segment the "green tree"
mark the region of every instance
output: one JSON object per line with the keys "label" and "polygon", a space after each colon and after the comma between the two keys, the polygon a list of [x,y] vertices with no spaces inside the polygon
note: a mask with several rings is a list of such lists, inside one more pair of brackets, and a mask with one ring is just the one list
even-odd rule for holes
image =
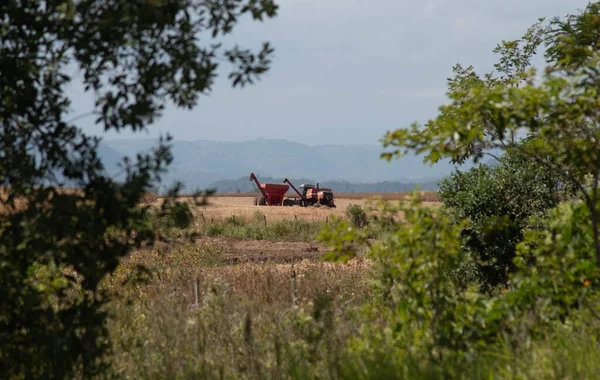
{"label": "green tree", "polygon": [[[598,84],[600,80],[598,43],[599,1],[587,7],[581,14],[569,16],[565,20],[555,19],[547,26],[542,26],[543,20],[533,26],[521,40],[503,43],[495,50],[502,55],[496,69],[500,73],[510,72],[507,76],[486,75],[483,80],[471,70],[456,70],[456,77],[451,79],[448,93],[452,103],[440,108],[440,115],[422,128],[415,124],[409,129],[402,129],[390,132],[384,137],[384,146],[393,148],[382,156],[388,159],[401,156],[409,150],[427,154],[426,160],[433,163],[445,157],[457,163],[471,159],[478,161],[493,148],[508,151],[512,149],[518,150],[534,163],[559,173],[566,181],[576,185],[589,210],[594,233],[596,263],[600,266],[600,250],[599,215],[595,205],[599,202],[598,183],[600,172],[600,117]],[[529,68],[529,59],[545,40],[548,65],[540,84],[538,83],[535,70]],[[528,144],[519,145],[521,137],[527,137]],[[583,44],[573,47],[573,43]]]}
{"label": "green tree", "polygon": [[589,4],[581,14],[569,15],[563,19],[557,18],[552,19],[549,26],[545,29],[545,40],[548,46],[545,56],[548,62],[558,67],[569,67],[573,68],[581,66],[600,49],[600,2],[594,2]]}
{"label": "green tree", "polygon": [[561,201],[574,193],[573,184],[562,182],[562,176],[549,168],[531,161],[517,149],[506,153],[496,165],[480,165],[465,172],[458,171],[440,183],[440,199],[444,203],[445,211],[456,224],[467,220],[461,232],[465,253],[471,256],[477,264],[478,279],[483,289],[488,291],[497,286],[506,284],[510,272],[516,270],[513,263],[517,244],[522,241],[525,229],[536,227],[530,223],[532,217],[542,218],[548,210],[557,206]]}
{"label": "green tree", "polygon": [[[119,183],[107,177],[97,156],[98,138],[87,135],[75,123],[80,117],[91,116],[106,130],[141,131],[157,120],[168,102],[182,108],[194,108],[200,96],[210,93],[221,61],[233,64],[229,76],[235,88],[252,83],[269,68],[272,49],[267,42],[258,53],[236,46],[224,49],[218,39],[230,33],[242,16],[260,20],[275,16],[277,7],[272,0],[54,0],[38,1],[10,0],[0,4],[0,181],[2,188],[0,205],[0,340],[0,373],[7,378],[66,378],[78,374],[85,377],[104,371],[102,356],[108,346],[105,327],[106,314],[101,309],[107,298],[99,289],[100,282],[116,268],[119,259],[136,247],[152,244],[155,235],[146,222],[148,210],[137,206],[144,192],[159,181],[171,160],[168,136],[162,139],[151,155],[140,155],[123,163],[125,179]],[[71,115],[67,87],[75,70],[82,72],[84,88],[96,98],[94,109],[87,115]],[[66,185],[77,188],[73,191],[60,190]]]}

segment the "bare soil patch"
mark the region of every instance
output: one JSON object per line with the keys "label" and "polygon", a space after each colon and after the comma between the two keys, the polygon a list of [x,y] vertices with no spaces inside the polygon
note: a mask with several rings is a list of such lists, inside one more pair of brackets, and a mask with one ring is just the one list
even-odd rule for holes
{"label": "bare soil patch", "polygon": [[321,244],[314,242],[293,242],[242,240],[223,238],[204,237],[197,240],[196,244],[208,243],[219,248],[223,254],[224,261],[231,264],[246,263],[292,263],[305,260],[314,261],[319,261],[323,254],[327,252],[327,248]]}

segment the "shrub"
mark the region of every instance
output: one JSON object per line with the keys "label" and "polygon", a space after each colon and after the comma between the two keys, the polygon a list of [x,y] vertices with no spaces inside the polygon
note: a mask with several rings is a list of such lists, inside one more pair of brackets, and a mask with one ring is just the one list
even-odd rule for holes
{"label": "shrub", "polygon": [[192,226],[195,220],[195,218],[188,204],[181,202],[175,202],[168,204],[159,209],[152,209],[148,214],[149,219],[147,222],[151,224],[156,230],[162,230],[161,233],[173,232],[175,231],[168,231],[174,228],[182,229],[186,229]]}
{"label": "shrub", "polygon": [[[394,231],[386,225],[388,232],[375,242],[369,242],[371,228],[379,228],[374,225],[386,219],[374,219],[373,224],[363,229],[350,229],[344,221],[338,221],[321,234],[321,239],[333,249],[328,259],[345,260],[357,254],[357,246],[369,246],[368,257],[374,261],[377,276],[376,289],[382,303],[374,306],[377,310],[389,308],[392,314],[395,337],[403,349],[408,349],[421,355],[438,357],[451,350],[472,351],[481,343],[494,338],[494,332],[483,329],[485,303],[482,297],[469,289],[464,289],[452,276],[462,262],[460,235],[461,225],[453,225],[449,219],[435,215],[435,210],[420,207],[416,199],[409,205],[401,205],[397,210],[404,212],[405,223],[395,223]],[[392,212],[393,205],[386,205],[387,211]]]}
{"label": "shrub", "polygon": [[593,228],[590,221],[589,210],[583,201],[562,204],[548,212],[548,216],[539,222],[545,227],[542,229],[526,231],[524,241],[518,244],[515,261],[518,271],[511,279],[511,293],[509,299],[511,305],[515,308],[533,313],[540,322],[558,320],[565,321],[574,311],[581,308],[598,315],[593,308],[599,301],[600,279],[600,269],[597,264],[594,252]]}
{"label": "shrub", "polygon": [[534,163],[515,151],[505,155],[497,166],[482,165],[465,172],[456,172],[440,184],[440,197],[444,204],[446,214],[457,223],[463,220],[467,221],[461,231],[464,253],[471,256],[476,262],[479,280],[483,290],[489,290],[507,281],[509,273],[515,270],[513,262],[517,245],[523,238],[524,228],[533,227],[531,217],[542,217],[548,209],[556,206],[564,195],[573,193],[563,182],[561,187],[562,178],[552,170],[541,165]]}
{"label": "shrub", "polygon": [[368,224],[368,218],[366,213],[360,205],[351,204],[346,207],[346,214],[347,216],[353,224],[355,226],[358,228],[362,228]]}
{"label": "shrub", "polygon": [[174,227],[184,229],[190,227],[194,221],[194,217],[192,213],[188,204],[180,202],[175,202],[172,208],[170,209],[169,218],[170,225]]}

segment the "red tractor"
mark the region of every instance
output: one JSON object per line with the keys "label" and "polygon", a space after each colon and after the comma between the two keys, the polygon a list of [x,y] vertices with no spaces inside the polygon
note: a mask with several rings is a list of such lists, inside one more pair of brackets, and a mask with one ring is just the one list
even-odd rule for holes
{"label": "red tractor", "polygon": [[[335,208],[334,198],[332,189],[326,188],[320,188],[318,183],[316,187],[314,185],[306,184],[301,185],[302,193],[286,178],[283,184],[261,184],[255,174],[251,172],[249,180],[255,182],[259,191],[261,192],[261,196],[254,198],[254,205],[285,206],[289,206],[298,205],[304,207],[312,206],[315,207],[325,206]],[[284,198],[290,186],[298,195],[300,199],[290,198]]]}
{"label": "red tractor", "polygon": [[299,187],[303,190],[300,192],[287,178],[282,182],[289,184],[295,192],[299,195],[300,199],[296,200],[287,199],[283,202],[285,206],[287,202],[289,205],[296,204],[304,207],[311,206],[316,207],[325,206],[335,208],[333,191],[328,188],[320,188],[318,182],[316,187],[310,184],[303,184]]}

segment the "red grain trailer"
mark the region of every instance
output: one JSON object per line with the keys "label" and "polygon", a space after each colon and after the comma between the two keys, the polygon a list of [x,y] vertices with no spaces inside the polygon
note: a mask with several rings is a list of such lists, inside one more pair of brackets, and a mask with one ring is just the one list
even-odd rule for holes
{"label": "red grain trailer", "polygon": [[253,172],[248,179],[255,182],[258,188],[262,195],[262,197],[255,198],[254,204],[257,205],[282,206],[284,199],[285,195],[289,189],[289,185],[279,184],[261,184]]}

